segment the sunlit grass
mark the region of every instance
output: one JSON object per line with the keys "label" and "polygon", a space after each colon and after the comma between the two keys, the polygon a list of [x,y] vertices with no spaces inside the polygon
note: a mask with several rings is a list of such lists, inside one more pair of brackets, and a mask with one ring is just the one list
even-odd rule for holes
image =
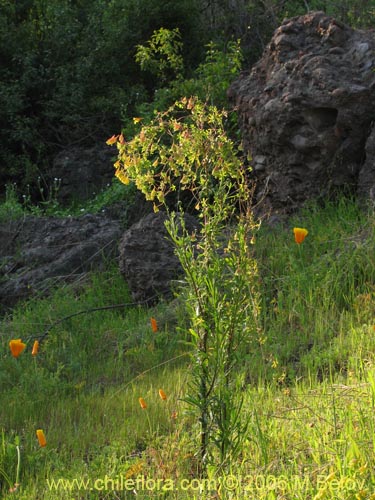
{"label": "sunlit grass", "polygon": [[[226,466],[226,476],[230,472],[237,483],[234,487],[223,484],[223,469],[209,469],[211,489],[198,488],[193,482],[190,489],[175,491],[137,487],[137,498],[199,499],[310,500],[329,499],[355,500],[375,498],[375,358],[375,247],[373,214],[362,212],[352,200],[341,200],[321,208],[310,207],[283,226],[261,228],[254,248],[258,261],[262,295],[263,342],[252,347],[246,362],[247,378],[241,389],[245,396],[243,412],[248,422],[247,440],[239,458]],[[198,425],[184,402],[190,371],[183,312],[178,302],[163,303],[152,309],[135,306],[89,312],[58,321],[75,313],[108,305],[132,302],[126,285],[116,269],[111,268],[103,274],[93,276],[84,286],[61,288],[48,298],[22,304],[0,324],[0,425],[2,432],[0,447],[0,483],[4,499],[80,499],[136,498],[131,489],[120,491],[119,484],[108,482],[106,490],[92,490],[95,480],[142,477],[160,481],[159,486],[171,479],[177,487],[182,479],[192,480],[198,477],[196,450]],[[2,471],[14,482],[16,477],[18,444],[21,453],[20,486],[11,494]],[[11,356],[9,341],[20,338],[28,345],[17,359]],[[77,482],[54,489],[47,480],[89,480],[78,489]],[[293,227],[307,228],[308,234],[300,246],[294,242]],[[44,429],[48,446],[41,448],[35,434],[37,429]],[[48,331],[35,357],[31,353],[34,340]],[[148,408],[141,409],[138,398],[143,398]],[[160,398],[159,389],[165,393],[166,399]]]}

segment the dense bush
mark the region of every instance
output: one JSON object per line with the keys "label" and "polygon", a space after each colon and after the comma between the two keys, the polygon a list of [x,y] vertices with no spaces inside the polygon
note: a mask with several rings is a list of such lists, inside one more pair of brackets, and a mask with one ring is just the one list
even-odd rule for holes
{"label": "dense bush", "polygon": [[135,60],[136,45],[148,40],[153,31],[161,27],[172,28],[179,27],[186,49],[186,65],[197,59],[201,41],[196,20],[196,2],[175,2],[152,0],[101,0],[87,1],[33,0],[16,2],[6,0],[1,2],[0,20],[0,139],[2,146],[0,153],[0,185],[14,180],[21,186],[32,182],[37,173],[46,171],[55,152],[64,147],[77,143],[89,144],[95,141],[104,141],[110,130],[119,130],[122,115],[131,114],[137,102],[147,100],[152,88]]}

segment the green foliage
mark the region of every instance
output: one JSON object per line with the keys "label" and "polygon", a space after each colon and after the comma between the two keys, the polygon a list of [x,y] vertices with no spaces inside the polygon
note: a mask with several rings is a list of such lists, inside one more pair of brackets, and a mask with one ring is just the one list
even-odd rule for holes
{"label": "green foliage", "polygon": [[[261,229],[255,248],[257,255],[262,283],[262,311],[265,315],[263,325],[267,341],[264,346],[264,361],[267,366],[274,366],[273,378],[287,385],[296,378],[310,372],[312,377],[326,377],[332,372],[340,371],[344,373],[358,367],[358,357],[352,343],[361,344],[369,357],[372,349],[365,340],[371,328],[371,321],[368,308],[371,308],[375,275],[375,262],[369,249],[374,243],[374,227],[369,217],[353,201],[344,198],[334,202],[327,202],[324,208],[308,207],[285,227],[279,226],[274,229],[267,228]],[[308,228],[309,234],[300,248],[293,242],[292,225]],[[259,361],[249,359],[249,367],[254,376],[262,369],[271,374]],[[357,329],[353,328],[353,315],[357,315],[362,302],[361,321]],[[367,339],[372,344],[373,334]]]}
{"label": "green foliage", "polygon": [[5,434],[4,429],[1,430],[0,453],[0,491],[6,487],[9,491],[15,491],[19,488],[20,466],[21,459],[20,452],[19,440],[18,436],[13,436],[12,441],[9,436]]}
{"label": "green foliage", "polygon": [[[200,64],[197,70],[197,79],[201,84],[206,99],[210,99],[214,105],[218,107],[225,106],[226,100],[226,93],[230,85],[238,75],[241,69],[243,61],[243,56],[240,45],[240,40],[228,42],[224,50],[219,50],[218,46],[213,41],[207,45],[206,58],[204,63]],[[203,99],[203,95],[198,94]]]}
{"label": "green foliage", "polygon": [[[283,4],[283,14],[289,17],[305,14],[308,11],[322,11],[355,28],[371,28],[374,21],[375,11],[375,7],[372,0],[307,0],[302,2],[298,0],[289,0]],[[275,4],[273,8],[277,9],[277,1]]]}
{"label": "green foliage", "polygon": [[[207,204],[211,197],[217,198],[217,187],[227,174],[231,178],[242,175],[241,162],[236,155],[236,148],[225,132],[224,126],[225,112],[221,112],[213,106],[206,106],[195,97],[178,101],[166,111],[158,113],[151,123],[143,125],[137,135],[129,141],[117,139],[117,147],[119,151],[118,160],[115,165],[117,177],[126,184],[129,179],[134,181],[138,189],[145,195],[147,200],[163,204],[167,196],[179,189],[180,192],[189,191],[199,206],[202,196]],[[230,198],[229,185],[226,199]],[[203,187],[198,189],[198,185]]]}
{"label": "green foliage", "polygon": [[[93,140],[104,141],[110,128],[119,129],[123,113],[134,115],[135,105],[147,98],[147,94],[152,88],[134,60],[136,46],[145,42],[153,31],[164,25],[166,29],[180,28],[182,40],[191,40],[191,57],[196,57],[199,45],[197,32],[199,25],[194,21],[196,2],[160,2],[156,0],[115,0],[111,2],[100,0],[78,2],[33,0],[29,2],[16,2],[4,0],[0,12],[0,138],[2,145],[0,156],[0,184],[15,182],[23,192],[27,184],[34,186],[37,176],[46,172],[54,155],[63,148],[74,144],[91,145]],[[34,199],[39,194],[37,189],[32,193]],[[187,58],[187,66],[192,65],[192,59]]]}
{"label": "green foliage", "polygon": [[[374,214],[363,212],[353,200],[342,199],[320,206],[312,204],[294,218],[272,227],[264,223],[255,235],[255,243],[248,248],[257,263],[261,289],[261,306],[257,320],[267,341],[254,332],[255,348],[239,355],[248,378],[233,390],[237,411],[248,425],[238,460],[228,460],[228,473],[215,467],[207,467],[207,478],[213,481],[211,489],[203,488],[199,493],[201,500],[209,500],[219,489],[224,500],[243,497],[244,491],[256,500],[278,496],[291,500],[321,497],[330,500],[371,498],[374,486],[375,372]],[[7,482],[0,471],[1,495],[5,500],[39,498],[54,500],[77,498],[91,500],[113,494],[111,479],[144,477],[162,481],[172,480],[177,488],[191,479],[196,489],[162,491],[163,498],[170,500],[191,500],[201,486],[196,456],[196,432],[200,423],[183,400],[197,359],[186,365],[189,322],[184,303],[161,304],[153,310],[136,307],[93,312],[72,317],[52,327],[38,356],[33,359],[30,352],[33,339],[64,316],[84,310],[129,300],[128,289],[116,270],[112,268],[103,274],[92,275],[86,283],[62,288],[43,300],[32,300],[22,304],[0,322],[0,417],[1,423],[0,466],[10,478]],[[228,268],[225,262],[217,260],[215,268],[208,267],[207,285],[202,284],[202,294],[222,283],[229,297],[233,297],[220,276]],[[211,323],[218,333],[218,343],[233,310],[222,301],[219,289],[213,299],[221,318]],[[18,336],[27,342],[27,348],[17,360],[10,356],[8,341]],[[306,227],[310,233],[299,248],[294,242],[293,226]],[[21,453],[20,486],[14,494],[8,490],[16,481],[18,444]],[[40,450],[35,435],[36,428],[44,428],[48,446]],[[99,492],[90,490],[96,479],[103,479],[109,477],[108,488]],[[137,488],[137,496],[143,500],[155,497],[155,490]],[[154,334],[150,327],[150,315],[158,319],[159,331]],[[147,401],[147,409],[142,411],[138,402],[140,395]],[[158,389],[163,388],[169,398],[161,402]],[[185,285],[185,300],[194,301]],[[221,259],[231,258],[233,254],[221,253]],[[114,486],[116,497],[124,492]],[[226,431],[223,425],[214,437]],[[229,232],[221,247],[233,233]],[[244,485],[240,478],[249,478]],[[242,407],[236,405],[242,397]]]}
{"label": "green foliage", "polygon": [[181,54],[182,48],[181,35],[179,29],[169,30],[162,28],[154,32],[147,46],[142,45],[138,45],[135,60],[140,66],[143,71],[148,71],[158,79],[163,84],[167,83],[170,79],[180,78],[183,70],[183,59]]}
{"label": "green foliage", "polygon": [[134,185],[125,186],[116,179],[93,198],[81,204],[73,204],[68,207],[64,207],[59,204],[57,197],[59,189],[60,179],[54,179],[53,183],[48,189],[42,185],[42,181],[40,177],[36,180],[36,185],[39,190],[39,203],[34,203],[30,191],[30,187],[26,185],[26,190],[24,194],[19,194],[16,184],[7,185],[4,199],[0,204],[0,221],[4,222],[9,220],[13,220],[28,216],[53,216],[58,217],[79,216],[85,213],[104,213],[108,210],[115,211],[124,226],[129,225],[129,212],[131,212],[135,197],[136,190]]}
{"label": "green foliage", "polygon": [[[155,89],[154,98],[151,102],[146,102],[142,103],[136,107],[136,114],[141,117],[146,121],[152,120],[156,110],[162,111],[167,109],[176,101],[181,99],[186,96],[197,96],[200,100],[205,101],[219,108],[228,108],[227,94],[227,90],[240,71],[243,60],[243,57],[239,40],[229,42],[222,48],[213,41],[206,45],[205,59],[195,70],[192,77],[183,79],[181,78],[170,81],[167,86]],[[133,136],[137,131],[129,121],[125,119],[125,131],[126,135]]]}
{"label": "green foliage", "polygon": [[[185,275],[186,289],[183,296],[190,323],[190,344],[192,348],[192,379],[185,399],[194,409],[200,424],[199,464],[201,474],[205,477],[209,463],[225,468],[239,455],[246,433],[246,424],[241,417],[242,401],[239,389],[242,382],[244,358],[252,343],[256,342],[258,334],[257,321],[259,302],[256,289],[256,265],[249,248],[255,227],[249,207],[249,193],[244,172],[234,144],[226,135],[223,124],[226,114],[215,107],[203,104],[199,99],[191,97],[178,101],[164,113],[159,113],[151,123],[142,127],[138,135],[128,142],[119,137],[117,144],[119,151],[116,176],[125,183],[132,179],[147,199],[153,201],[156,211],[161,203],[168,212],[166,226]],[[168,196],[177,190],[177,185],[181,195],[188,191],[202,224],[197,232],[190,235],[184,225],[181,203],[177,203],[180,215],[168,211]]]}
{"label": "green foliage", "polygon": [[18,199],[15,186],[9,184],[6,186],[5,199],[0,205],[0,221],[4,222],[11,219],[16,219],[22,217],[24,214],[24,208]]}
{"label": "green foliage", "polygon": [[78,2],[34,0],[16,2],[2,0],[0,12],[0,137],[2,147],[0,153],[0,186],[15,182],[23,193],[29,184],[32,201],[39,200],[40,193],[36,184],[36,177],[46,175],[55,155],[63,148],[78,144],[89,147],[93,141],[104,142],[110,129],[112,134],[123,125],[132,132],[129,122],[133,116],[151,117],[154,109],[163,110],[183,96],[195,95],[220,107],[226,106],[225,93],[241,64],[235,40],[239,40],[247,67],[259,57],[275,29],[285,17],[320,9],[356,27],[373,26],[374,9],[370,0],[347,0],[340,2],[317,0],[279,2],[275,0],[227,3],[220,0],[202,4],[197,0],[166,1],[150,0],[82,0]]}

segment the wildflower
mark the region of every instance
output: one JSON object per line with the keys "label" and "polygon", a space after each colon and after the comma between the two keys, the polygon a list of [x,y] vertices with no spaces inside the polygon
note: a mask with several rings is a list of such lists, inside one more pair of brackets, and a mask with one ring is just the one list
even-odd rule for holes
{"label": "wildflower", "polygon": [[39,341],[37,340],[35,340],[33,346],[32,351],[32,355],[35,356],[38,354],[39,350]]}
{"label": "wildflower", "polygon": [[113,135],[113,136],[109,138],[106,142],[107,145],[112,145],[116,143],[117,139],[120,136],[116,135]]}
{"label": "wildflower", "polygon": [[128,177],[123,173],[121,169],[117,168],[115,175],[122,183],[126,185],[129,184],[130,181]]}
{"label": "wildflower", "polygon": [[158,325],[156,319],[153,317],[151,317],[150,320],[151,326],[153,333],[156,333],[158,330]]}
{"label": "wildflower", "polygon": [[119,142],[121,145],[125,144],[125,139],[122,133],[121,133],[118,138]]}
{"label": "wildflower", "polygon": [[294,228],[293,230],[295,238],[295,240],[297,244],[301,244],[304,240],[308,233],[308,232],[306,229],[302,228]]}
{"label": "wildflower", "polygon": [[172,420],[173,419],[176,419],[178,414],[177,411],[173,411],[171,415]]}
{"label": "wildflower", "polygon": [[139,399],[139,403],[142,409],[146,409],[147,407],[147,405],[145,401],[141,396]]}
{"label": "wildflower", "polygon": [[39,442],[39,444],[41,447],[45,447],[47,443],[45,436],[45,435],[42,429],[38,429],[36,432],[37,437]]}
{"label": "wildflower", "polygon": [[159,389],[159,395],[162,400],[166,400],[167,399],[167,395],[166,394],[163,390],[164,389]]}
{"label": "wildflower", "polygon": [[142,121],[142,118],[140,117],[134,117],[133,119],[133,123],[136,124],[137,124]]}
{"label": "wildflower", "polygon": [[18,358],[19,356],[24,350],[26,346],[27,345],[20,340],[22,339],[14,339],[16,340],[12,340],[9,342],[9,346],[13,357]]}

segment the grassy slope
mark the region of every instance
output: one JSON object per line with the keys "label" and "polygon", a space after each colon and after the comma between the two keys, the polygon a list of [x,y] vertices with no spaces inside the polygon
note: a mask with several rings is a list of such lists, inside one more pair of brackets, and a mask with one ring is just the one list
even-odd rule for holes
{"label": "grassy slope", "polygon": [[[261,228],[255,246],[263,295],[264,341],[248,360],[244,411],[249,421],[249,432],[240,462],[229,464],[234,477],[215,492],[199,492],[197,481],[186,491],[181,491],[181,480],[196,478],[195,447],[194,438],[197,425],[182,402],[189,375],[186,339],[183,332],[184,315],[176,304],[162,304],[151,310],[133,307],[80,315],[52,327],[38,357],[31,358],[31,340],[57,319],[84,309],[131,301],[126,286],[114,267],[78,290],[67,287],[56,291],[50,298],[20,305],[11,317],[0,322],[0,426],[3,430],[3,441],[0,450],[0,466],[14,483],[16,475],[16,444],[21,445],[21,488],[9,495],[7,482],[2,482],[4,498],[33,499],[76,499],[135,498],[131,484],[115,484],[122,478],[147,477],[160,484],[138,482],[138,498],[187,498],[316,499],[321,498],[346,499],[375,498],[374,448],[375,346],[375,235],[373,214],[364,214],[352,201],[343,200],[322,208],[310,207],[285,227]],[[28,348],[17,360],[9,355],[8,340],[19,337],[28,341]],[[74,484],[49,488],[48,481],[60,479],[92,480],[87,486]],[[292,226],[307,227],[309,235],[301,246],[294,244]],[[34,433],[37,428],[44,428],[48,442],[46,448],[40,449]],[[150,328],[150,315],[158,318],[159,330],[155,335]],[[169,395],[167,401],[162,401],[157,394],[160,387]],[[149,406],[143,411],[137,402],[141,395]],[[166,480],[174,480],[179,492],[166,491],[172,484]],[[212,479],[216,481],[221,472],[212,471]]]}

